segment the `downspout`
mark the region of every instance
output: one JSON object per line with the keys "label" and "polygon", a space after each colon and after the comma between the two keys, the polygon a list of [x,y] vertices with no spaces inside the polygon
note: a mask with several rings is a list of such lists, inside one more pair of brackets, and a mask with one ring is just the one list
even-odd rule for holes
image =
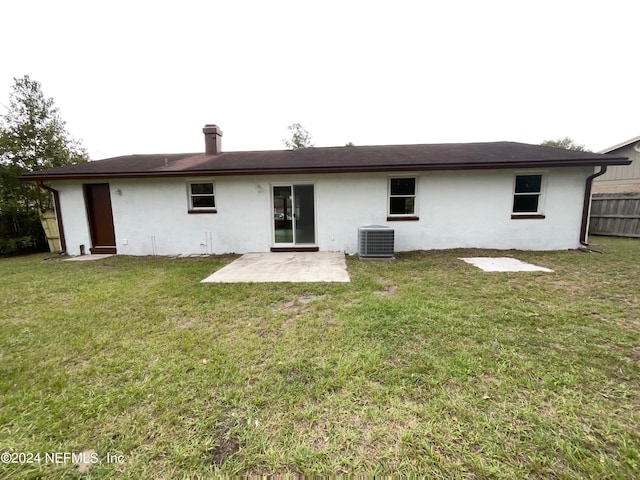
{"label": "downspout", "polygon": [[62,223],[61,214],[61,210],[59,198],[59,192],[51,186],[45,185],[42,180],[38,180],[37,183],[39,187],[52,193],[53,194],[56,217],[60,239],[60,243],[61,249],[60,253],[62,254],[66,253],[66,242],[64,232],[64,228]]}
{"label": "downspout", "polygon": [[588,246],[587,240],[587,225],[588,227],[590,209],[591,199],[592,183],[595,178],[605,174],[607,171],[607,165],[601,165],[601,170],[594,174],[587,177],[586,181],[584,201],[583,206],[583,210],[580,234],[580,244],[586,247]]}

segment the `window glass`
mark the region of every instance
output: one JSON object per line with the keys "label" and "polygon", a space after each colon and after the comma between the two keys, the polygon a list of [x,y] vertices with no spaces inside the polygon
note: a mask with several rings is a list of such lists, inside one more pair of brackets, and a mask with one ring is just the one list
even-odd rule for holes
{"label": "window glass", "polygon": [[513,204],[513,208],[512,212],[516,214],[521,213],[540,213],[540,199],[542,192],[542,175],[538,174],[534,175],[516,175],[515,182]]}
{"label": "window glass", "polygon": [[191,193],[194,194],[213,194],[213,184],[211,183],[192,183],[191,186]]}
{"label": "window glass", "polygon": [[215,208],[214,184],[211,182],[206,183],[189,183],[189,204],[191,209],[211,209]]}
{"label": "window glass", "polygon": [[537,212],[538,210],[539,195],[520,195],[514,197],[513,212],[518,213]]}
{"label": "window glass", "polygon": [[408,178],[389,178],[389,215],[415,215],[416,178]]}
{"label": "window glass", "polygon": [[541,190],[541,175],[517,175],[516,178],[516,182],[515,193],[527,193],[532,192],[539,193]]}
{"label": "window glass", "polygon": [[415,195],[415,178],[391,178],[391,195]]}
{"label": "window glass", "polygon": [[192,196],[192,208],[215,208],[215,200],[213,196]]}
{"label": "window glass", "polygon": [[414,214],[414,198],[392,197],[390,200],[390,215],[399,215]]}

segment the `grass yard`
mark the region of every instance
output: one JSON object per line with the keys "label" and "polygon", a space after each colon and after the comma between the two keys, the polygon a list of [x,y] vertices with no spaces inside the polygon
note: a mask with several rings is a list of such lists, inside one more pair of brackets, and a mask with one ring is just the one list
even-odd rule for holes
{"label": "grass yard", "polygon": [[[7,464],[0,464],[0,478],[204,478],[216,475],[391,474],[455,478],[640,478],[640,240],[592,237],[594,247],[604,251],[604,255],[575,252],[503,252],[464,250],[399,254],[393,263],[347,259],[351,284],[199,284],[201,280],[234,258],[230,256],[190,259],[114,257],[94,262],[64,262],[47,254],[0,260],[0,452],[13,452]],[[456,258],[498,253],[554,269],[555,273],[486,273]]]}

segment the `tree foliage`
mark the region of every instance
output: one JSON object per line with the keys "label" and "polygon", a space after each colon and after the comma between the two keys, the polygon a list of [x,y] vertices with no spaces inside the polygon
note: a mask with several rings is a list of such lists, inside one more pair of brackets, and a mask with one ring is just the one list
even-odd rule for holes
{"label": "tree foliage", "polygon": [[310,133],[299,123],[294,123],[288,127],[292,135],[290,139],[282,139],[287,149],[295,150],[305,148],[309,148],[315,146],[312,142],[312,137]]}
{"label": "tree foliage", "polygon": [[[39,214],[52,206],[50,193],[42,190],[30,182],[22,182],[18,179],[23,173],[87,161],[88,154],[78,141],[72,138],[66,130],[65,122],[61,118],[53,99],[44,96],[39,82],[26,76],[14,79],[6,111],[0,117],[0,237],[9,238],[21,238],[22,243],[35,232],[41,232],[39,225]],[[8,253],[2,249],[0,243],[0,253]]]}
{"label": "tree foliage", "polygon": [[583,152],[590,152],[584,145],[577,144],[574,140],[567,136],[566,137],[553,140],[546,140],[541,143],[542,146],[546,146],[566,149]]}

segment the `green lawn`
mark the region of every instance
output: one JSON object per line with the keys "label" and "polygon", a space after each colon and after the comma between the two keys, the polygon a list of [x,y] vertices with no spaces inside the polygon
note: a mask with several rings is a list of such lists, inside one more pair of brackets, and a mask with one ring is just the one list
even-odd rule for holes
{"label": "green lawn", "polygon": [[[203,478],[215,475],[318,474],[417,474],[443,478],[640,478],[640,240],[592,237],[593,245],[605,254],[587,254],[574,251],[546,252],[441,251],[399,254],[394,262],[347,259],[351,284],[199,284],[201,280],[234,258],[230,256],[190,259],[113,257],[95,262],[64,262],[47,254],[0,260],[0,452],[41,454],[40,462],[0,464],[0,478]],[[486,273],[456,258],[499,253],[554,269],[555,273]],[[82,453],[101,462],[87,466],[44,454],[59,452]]]}

